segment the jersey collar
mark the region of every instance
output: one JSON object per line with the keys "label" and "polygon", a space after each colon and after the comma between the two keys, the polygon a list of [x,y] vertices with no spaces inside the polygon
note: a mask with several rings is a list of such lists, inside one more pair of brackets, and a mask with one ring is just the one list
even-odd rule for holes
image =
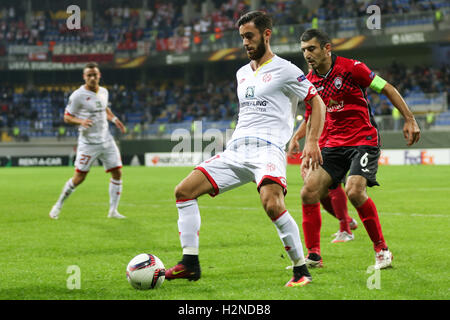
{"label": "jersey collar", "polygon": [[253,69],[251,65],[251,63],[249,63],[249,65],[255,77],[256,77],[259,72],[261,69],[263,67],[273,61],[273,60],[276,56],[275,54],[274,56],[265,62],[257,68],[257,69],[253,71]]}
{"label": "jersey collar", "polygon": [[81,86],[83,87],[83,89],[87,92],[97,95],[100,91],[100,86],[99,86],[97,91],[95,92],[88,89],[87,89],[85,84]]}
{"label": "jersey collar", "polygon": [[337,56],[336,56],[333,52],[331,56],[332,62],[331,67],[325,75],[320,75],[322,74],[317,73],[315,69],[313,69],[313,74],[319,77],[323,78],[327,78],[328,76],[332,71],[334,67]]}

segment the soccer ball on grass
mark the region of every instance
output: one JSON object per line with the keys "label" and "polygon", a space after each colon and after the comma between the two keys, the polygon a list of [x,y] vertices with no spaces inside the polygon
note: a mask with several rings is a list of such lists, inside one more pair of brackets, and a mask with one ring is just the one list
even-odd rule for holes
{"label": "soccer ball on grass", "polygon": [[127,279],[131,286],[138,290],[142,290],[155,289],[161,286],[165,279],[165,269],[164,265],[160,259],[157,256],[150,254],[143,253],[136,256],[131,260],[127,266]]}

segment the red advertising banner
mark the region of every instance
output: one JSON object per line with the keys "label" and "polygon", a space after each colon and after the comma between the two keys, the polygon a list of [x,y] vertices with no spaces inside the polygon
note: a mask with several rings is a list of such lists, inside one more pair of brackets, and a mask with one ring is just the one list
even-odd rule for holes
{"label": "red advertising banner", "polygon": [[301,153],[300,153],[293,155],[293,158],[292,158],[288,156],[286,157],[287,159],[287,163],[289,164],[293,164],[297,165],[301,164],[302,161],[300,157],[301,157]]}
{"label": "red advertising banner", "polygon": [[114,54],[84,54],[80,55],[57,55],[52,57],[52,61],[55,62],[71,63],[80,62],[88,62],[92,61],[102,63],[109,62],[113,61],[114,57]]}
{"label": "red advertising banner", "polygon": [[172,38],[157,39],[156,42],[156,50],[159,51],[170,51],[174,52],[181,53],[190,48],[190,41],[188,37],[170,37]]}
{"label": "red advertising banner", "polygon": [[60,44],[54,45],[52,55],[52,61],[55,62],[72,63],[79,62],[87,62],[91,61],[100,62],[109,62],[113,61],[114,57],[115,48],[114,44],[106,43],[98,43],[94,44],[86,44],[82,45],[78,44],[68,44],[62,45]]}

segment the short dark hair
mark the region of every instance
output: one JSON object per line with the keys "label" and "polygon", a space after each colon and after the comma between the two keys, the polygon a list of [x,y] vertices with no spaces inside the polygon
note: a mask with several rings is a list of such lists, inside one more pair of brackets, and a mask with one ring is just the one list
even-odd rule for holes
{"label": "short dark hair", "polygon": [[83,70],[87,68],[99,68],[98,64],[95,62],[88,62],[83,69]]}
{"label": "short dark hair", "polygon": [[328,34],[323,31],[319,29],[315,29],[312,28],[308,29],[301,35],[300,40],[305,42],[306,41],[310,41],[311,39],[316,38],[319,43],[321,48],[323,48],[327,43],[331,43],[330,36],[329,38]]}
{"label": "short dark hair", "polygon": [[256,28],[259,30],[261,34],[267,29],[272,30],[272,18],[267,13],[260,11],[251,11],[246,13],[240,17],[237,23],[238,28],[239,27],[244,24],[251,22],[254,22]]}

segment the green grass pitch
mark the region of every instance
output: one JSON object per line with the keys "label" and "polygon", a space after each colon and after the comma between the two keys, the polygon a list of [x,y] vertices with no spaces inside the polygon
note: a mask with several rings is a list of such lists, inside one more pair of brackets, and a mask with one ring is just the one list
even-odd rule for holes
{"label": "green grass pitch", "polygon": [[[291,278],[291,270],[284,269],[290,264],[274,226],[262,209],[255,184],[251,183],[213,198],[205,195],[199,199],[202,221],[200,236],[200,259],[203,277],[195,283],[184,280],[166,281],[158,290],[136,291],[128,284],[125,273],[126,265],[132,257],[143,252],[156,254],[168,268],[178,262],[181,256],[177,224],[178,217],[173,194],[174,186],[190,172],[192,168],[164,168],[124,167],[123,172],[123,191],[119,211],[128,217],[124,220],[107,220],[109,176],[99,167],[93,168],[87,179],[67,200],[58,220],[51,220],[48,215],[64,184],[74,171],[71,167],[48,168],[0,168],[0,299],[69,299],[73,300],[100,299],[205,300],[281,300],[364,299],[374,300],[397,299],[435,299],[444,300],[450,297],[449,257],[450,241],[450,166],[380,166],[378,177],[381,186],[369,189],[369,194],[377,205],[386,241],[394,255],[393,268],[381,271],[377,278],[375,273],[367,273],[368,267],[374,263],[374,254],[370,240],[354,208],[349,204],[350,214],[359,222],[354,241],[342,244],[331,244],[332,235],[338,228],[338,221],[323,211],[322,234],[321,238],[324,269],[311,269],[313,283],[303,288],[287,288],[283,285]],[[301,205],[299,194],[302,184],[297,166],[288,166],[288,194],[286,198],[287,208],[301,227]],[[67,282],[71,274],[66,271],[75,264],[80,270],[80,289],[68,289]],[[372,283],[380,288],[368,289],[368,279],[376,279]]]}

